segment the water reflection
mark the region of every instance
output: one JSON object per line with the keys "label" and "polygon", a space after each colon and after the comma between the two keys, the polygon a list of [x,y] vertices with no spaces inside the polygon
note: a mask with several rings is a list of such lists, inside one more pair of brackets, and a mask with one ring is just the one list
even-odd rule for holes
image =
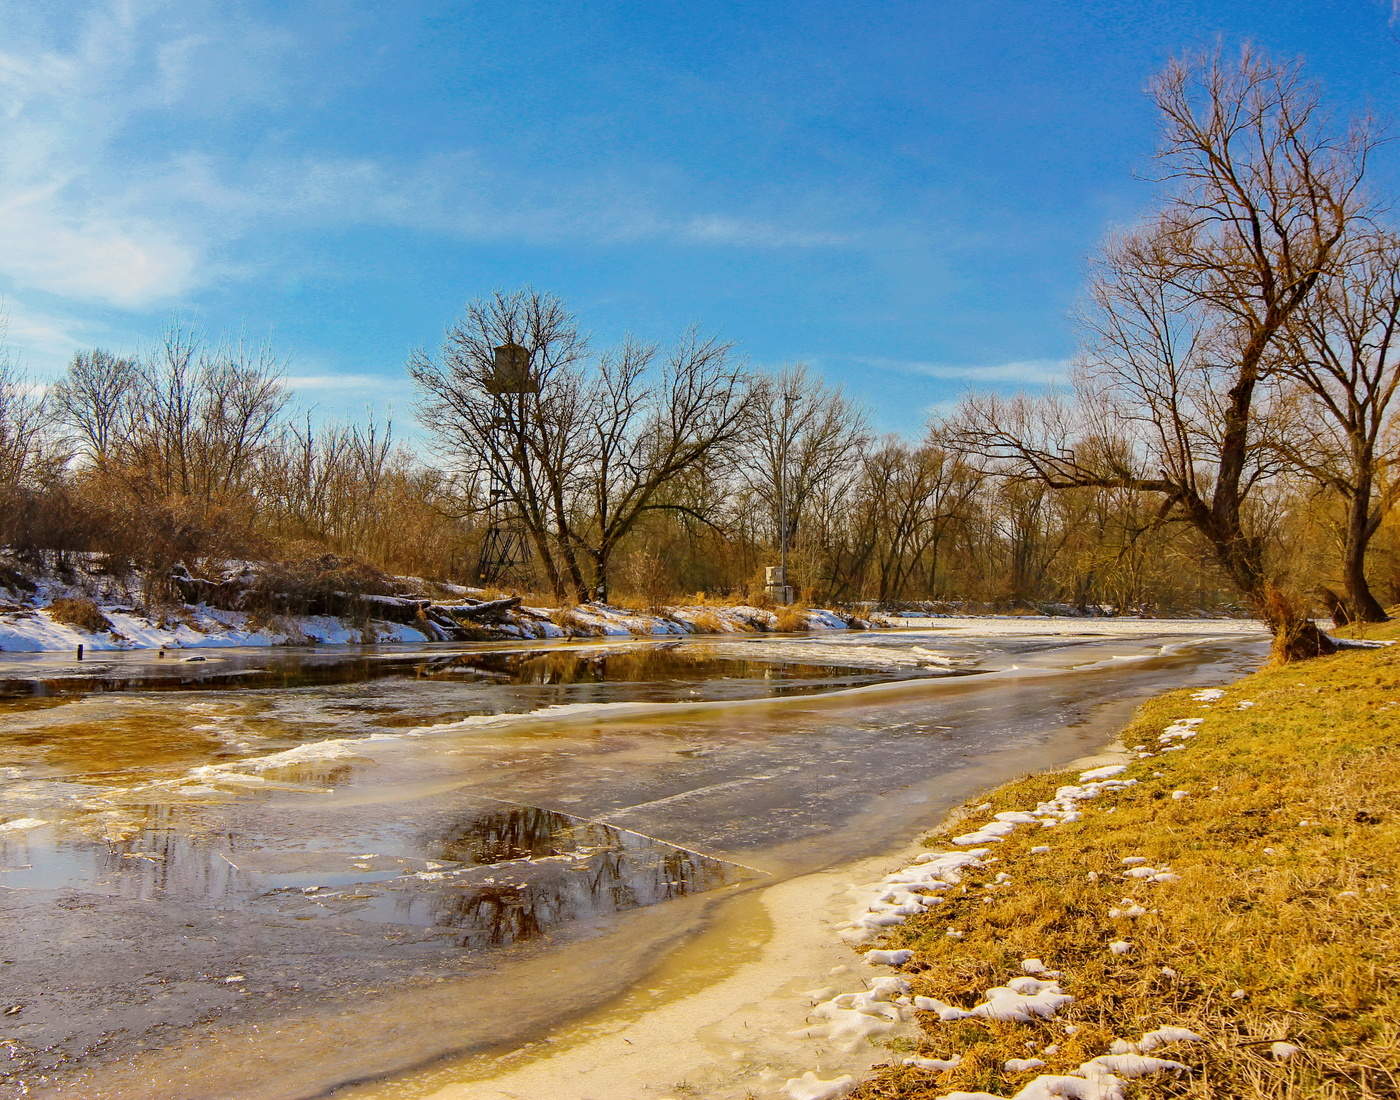
{"label": "water reflection", "polygon": [[456,862],[458,869],[444,873],[445,886],[427,897],[417,895],[398,900],[395,919],[407,923],[423,923],[416,910],[426,907],[431,924],[463,930],[462,944],[475,947],[498,945],[534,938],[561,924],[598,917],[706,890],[737,880],[739,867],[621,829],[537,808],[511,807],[483,813],[455,825],[440,841],[439,858]]}
{"label": "water reflection", "polygon": [[713,655],[703,646],[674,643],[628,644],[612,650],[593,647],[506,651],[394,654],[381,651],[337,652],[232,652],[161,659],[140,655],[42,671],[34,668],[0,671],[0,698],[21,699],[100,693],[217,689],[291,688],[353,684],[391,679],[557,686],[613,683],[699,686],[723,679],[763,680],[773,694],[830,687],[833,680],[848,684],[889,678],[889,674],[854,670],[850,667],[798,661],[756,661]]}
{"label": "water reflection", "polygon": [[503,946],[563,930],[583,931],[608,915],[737,882],[744,872],[737,866],[622,829],[534,807],[497,805],[467,807],[418,837],[388,845],[393,823],[376,837],[348,836],[361,848],[395,848],[390,851],[287,850],[253,834],[206,830],[200,807],[153,805],[130,808],[125,828],[114,827],[108,844],[42,827],[20,835],[0,834],[0,885],[20,889],[66,889],[148,901],[170,900],[247,913],[289,915],[299,919],[340,918],[450,930],[457,945],[472,951]]}

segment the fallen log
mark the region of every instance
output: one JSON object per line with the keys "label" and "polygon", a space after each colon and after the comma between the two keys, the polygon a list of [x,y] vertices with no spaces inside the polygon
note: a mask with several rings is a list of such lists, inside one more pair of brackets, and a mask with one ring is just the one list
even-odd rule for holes
{"label": "fallen log", "polygon": [[374,619],[423,628],[435,641],[458,640],[472,637],[471,628],[494,621],[521,604],[520,597],[446,604],[413,595],[389,595],[339,590],[285,591],[264,586],[268,578],[248,573],[215,581],[193,576],[184,565],[177,565],[169,575],[185,602],[235,610],[262,609],[282,614],[327,615],[350,620]]}
{"label": "fallen log", "polygon": [[521,598],[516,596],[461,604],[433,604],[433,608],[444,612],[455,619],[476,622],[488,621],[520,605]]}

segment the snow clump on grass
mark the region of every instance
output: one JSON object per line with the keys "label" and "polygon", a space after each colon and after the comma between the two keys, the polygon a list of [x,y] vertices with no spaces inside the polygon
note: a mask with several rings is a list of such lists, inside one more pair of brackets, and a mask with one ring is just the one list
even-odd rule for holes
{"label": "snow clump on grass", "polygon": [[856,1083],[855,1079],[848,1075],[829,1080],[823,1080],[817,1077],[815,1073],[808,1071],[799,1078],[789,1079],[782,1088],[783,1095],[793,1100],[839,1100],[854,1090]]}

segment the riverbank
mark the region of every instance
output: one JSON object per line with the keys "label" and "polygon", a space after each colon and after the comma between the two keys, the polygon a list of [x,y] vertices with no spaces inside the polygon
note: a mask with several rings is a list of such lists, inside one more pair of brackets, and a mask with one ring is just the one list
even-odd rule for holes
{"label": "riverbank", "polygon": [[[1048,614],[994,614],[986,607],[943,602],[883,611],[864,604],[856,608],[765,607],[697,594],[692,600],[642,608],[593,603],[557,607],[534,606],[515,595],[384,574],[332,556],[294,564],[233,562],[198,578],[180,566],[168,579],[184,602],[168,594],[163,602],[148,598],[152,580],[93,555],[72,555],[61,561],[22,569],[0,556],[0,653],[100,652],[241,647],[407,645],[454,642],[686,636],[839,631],[878,628],[931,628],[976,633],[1023,633],[1029,623],[1047,624],[1046,633],[1081,633],[1093,622],[1095,634],[1136,633],[1147,619],[1079,613],[1066,606],[1051,607]],[[1256,629],[1253,620],[1178,618],[1174,629],[1194,635],[1203,622],[1228,634]]]}
{"label": "riverbank", "polygon": [[815,1005],[813,1016],[878,1036],[884,1019],[914,1017],[919,1033],[864,1082],[808,1076],[788,1082],[786,1095],[801,1100],[1074,1096],[1102,1100],[1127,1096],[1394,1097],[1400,1084],[1400,913],[1395,894],[1400,845],[1400,652],[1389,648],[1290,665],[1246,677],[1223,691],[1175,691],[1145,704],[1123,734],[1124,763],[1080,772],[1034,776],[999,788],[931,838],[936,852],[885,878],[853,915],[849,938],[888,954],[873,956],[869,987]]}
{"label": "riverbank", "polygon": [[184,599],[149,599],[150,578],[114,567],[94,555],[78,555],[61,563],[22,571],[0,558],[0,652],[105,652],[126,650],[293,646],[340,646],[535,639],[647,637],[860,629],[873,624],[849,612],[801,606],[773,609],[729,601],[703,601],[640,609],[597,603],[558,607],[531,606],[517,597],[412,577],[393,577],[331,557],[289,567],[283,563],[229,563],[212,578],[194,577],[181,566],[172,582]]}

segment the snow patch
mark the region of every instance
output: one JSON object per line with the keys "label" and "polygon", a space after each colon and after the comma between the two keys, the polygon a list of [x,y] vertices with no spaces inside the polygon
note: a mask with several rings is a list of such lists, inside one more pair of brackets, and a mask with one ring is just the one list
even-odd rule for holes
{"label": "snow patch", "polygon": [[808,1071],[799,1078],[789,1079],[782,1088],[783,1094],[791,1100],[837,1100],[848,1095],[856,1086],[856,1080],[848,1075],[829,1080],[823,1080],[817,1077],[815,1073]]}

